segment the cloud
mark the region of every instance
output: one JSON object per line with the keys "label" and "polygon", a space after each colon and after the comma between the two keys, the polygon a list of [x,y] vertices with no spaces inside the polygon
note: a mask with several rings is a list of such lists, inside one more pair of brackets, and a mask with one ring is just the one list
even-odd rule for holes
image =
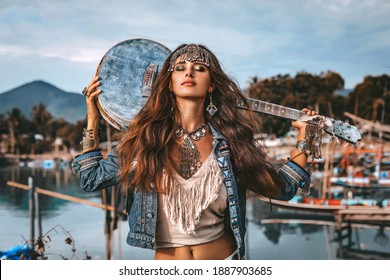
{"label": "cloud", "polygon": [[[380,72],[389,70],[383,67],[383,60],[390,55],[390,28],[388,18],[390,10],[390,2],[386,0],[306,0],[286,1],[250,0],[227,0],[223,1],[191,0],[184,1],[174,0],[159,1],[155,0],[117,0],[113,1],[79,0],[58,1],[46,0],[35,1],[25,0],[2,0],[0,4],[0,71],[7,74],[5,70],[22,64],[17,59],[28,59],[57,62],[60,69],[63,62],[67,64],[66,69],[82,67],[86,74],[94,68],[106,51],[116,43],[129,38],[142,37],[158,41],[173,50],[179,43],[192,42],[205,44],[215,52],[228,72],[234,74],[243,85],[252,75],[263,76],[281,73],[294,74],[298,70],[321,71],[331,68],[341,73],[346,78],[348,87],[354,85],[357,75],[370,74],[363,69]],[[81,87],[73,82],[71,70],[67,84],[63,86],[73,89]],[[9,79],[5,76],[1,80],[0,86],[9,88],[13,86],[6,84]],[[28,77],[19,76],[21,84]],[[4,65],[10,61],[14,61],[9,65]],[[43,80],[46,73],[41,73]]]}
{"label": "cloud", "polygon": [[8,56],[12,56],[17,57],[25,55],[31,53],[30,51],[18,46],[10,45],[0,44],[0,55]]}

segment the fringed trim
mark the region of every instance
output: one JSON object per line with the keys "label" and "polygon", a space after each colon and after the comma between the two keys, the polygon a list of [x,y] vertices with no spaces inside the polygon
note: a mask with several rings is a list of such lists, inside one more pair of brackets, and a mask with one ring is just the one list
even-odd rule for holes
{"label": "fringed trim", "polygon": [[[168,218],[173,224],[177,225],[180,233],[195,234],[195,226],[199,223],[202,211],[206,209],[212,203],[217,199],[222,185],[223,185],[223,179],[218,165],[212,153],[205,161],[197,172],[192,177],[187,180],[185,180],[176,174],[168,188],[168,193],[163,196],[164,210]],[[167,176],[164,176],[164,183],[168,184]]]}

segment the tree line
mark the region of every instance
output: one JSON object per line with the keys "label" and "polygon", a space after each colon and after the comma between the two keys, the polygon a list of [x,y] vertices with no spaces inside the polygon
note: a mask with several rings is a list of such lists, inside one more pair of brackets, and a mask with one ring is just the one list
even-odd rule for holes
{"label": "tree line", "polygon": [[[256,76],[252,78],[247,88],[243,92],[249,97],[297,109],[301,109],[305,107],[317,110],[323,115],[336,119],[345,120],[344,112],[349,112],[362,118],[390,125],[390,114],[385,114],[390,111],[390,101],[388,97],[390,90],[390,75],[366,76],[363,81],[355,87],[348,96],[339,95],[336,91],[344,88],[344,80],[338,72],[328,71],[316,75],[305,72],[299,72],[295,76],[285,75],[278,75],[273,77],[262,79]],[[86,118],[75,123],[70,123],[62,118],[54,118],[45,105],[38,103],[32,109],[31,118],[26,118],[18,108],[13,109],[4,115],[0,115],[0,136],[7,139],[10,144],[9,152],[25,154],[51,152],[54,148],[55,139],[61,139],[63,145],[70,149],[80,150],[80,143],[82,136],[82,131],[86,126]],[[255,114],[261,120],[263,132],[280,136],[285,134],[290,129],[290,121],[277,117],[261,114]],[[107,123],[102,119],[101,124],[101,141],[106,141],[107,137],[106,133]],[[110,134],[114,134],[116,130],[112,129]]]}
{"label": "tree line", "polygon": [[[248,96],[254,98],[288,107],[298,109],[307,108],[314,109],[322,115],[345,121],[344,112],[348,112],[365,119],[375,122],[379,122],[383,124],[390,124],[390,113],[386,114],[386,112],[390,112],[390,76],[385,74],[380,76],[366,76],[362,82],[355,86],[347,97],[336,93],[344,88],[345,81],[339,73],[331,71],[327,71],[316,75],[305,72],[299,72],[293,77],[289,75],[278,75],[270,78],[262,79],[257,77],[253,77],[245,91]],[[286,133],[290,126],[290,121],[285,120],[266,115],[260,116],[263,128],[263,132],[280,136]]]}
{"label": "tree line", "polygon": [[[31,118],[26,117],[19,108],[14,108],[5,115],[0,114],[0,140],[7,142],[8,146],[7,152],[25,154],[34,153],[39,154],[53,151],[56,139],[60,139],[62,145],[70,149],[81,150],[80,140],[81,142],[83,129],[87,124],[86,118],[75,123],[70,123],[62,118],[55,118],[43,103],[39,103],[33,106],[31,113]],[[106,127],[106,123],[102,121],[101,126],[103,131]],[[101,138],[104,142],[107,138],[105,134],[102,134]]]}

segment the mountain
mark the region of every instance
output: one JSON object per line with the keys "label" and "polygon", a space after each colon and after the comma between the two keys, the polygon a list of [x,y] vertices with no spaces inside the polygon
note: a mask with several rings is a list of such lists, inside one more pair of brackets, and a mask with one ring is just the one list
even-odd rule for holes
{"label": "mountain", "polygon": [[0,94],[0,113],[5,115],[14,108],[19,108],[27,118],[31,118],[32,107],[38,103],[41,103],[45,105],[50,113],[56,118],[63,118],[69,122],[74,123],[78,120],[84,119],[86,115],[86,110],[85,99],[83,95],[64,91],[44,81],[34,81]]}

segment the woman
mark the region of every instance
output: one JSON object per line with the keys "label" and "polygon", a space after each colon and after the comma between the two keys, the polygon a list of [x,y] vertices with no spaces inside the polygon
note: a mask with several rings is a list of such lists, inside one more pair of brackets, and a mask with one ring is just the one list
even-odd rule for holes
{"label": "woman", "polygon": [[[85,91],[88,115],[88,128],[84,130],[83,153],[72,162],[74,172],[80,171],[80,185],[86,191],[94,191],[118,184],[127,195],[129,223],[127,244],[155,250],[155,259],[243,259],[245,255],[245,222],[246,190],[272,198],[288,200],[294,196],[298,188],[309,184],[310,176],[303,168],[308,157],[300,146],[292,152],[291,159],[277,170],[267,162],[266,155],[254,140],[255,122],[250,115],[236,109],[237,100],[245,100],[239,88],[223,71],[215,55],[203,45],[180,45],[166,60],[154,85],[146,104],[131,122],[119,145],[104,160],[98,149],[98,133],[99,113],[94,101],[99,94],[105,94],[98,90],[99,78],[95,77]],[[299,145],[305,142],[305,122],[292,122],[293,126],[299,129]],[[317,113],[304,108],[309,116]]]}

